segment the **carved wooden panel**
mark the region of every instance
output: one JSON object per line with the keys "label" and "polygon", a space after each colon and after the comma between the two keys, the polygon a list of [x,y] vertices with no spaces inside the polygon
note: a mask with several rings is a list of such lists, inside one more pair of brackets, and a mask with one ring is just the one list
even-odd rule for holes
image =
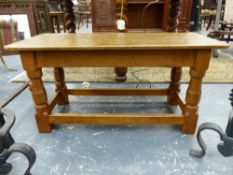
{"label": "carved wooden panel", "polygon": [[192,0],[181,0],[181,9],[179,17],[179,22],[178,29],[181,30],[189,30],[190,26],[190,20],[192,8]]}
{"label": "carved wooden panel", "polygon": [[115,25],[115,1],[113,0],[93,0],[92,3],[92,10],[93,30],[94,32],[99,31],[114,31],[116,30]]}
{"label": "carved wooden panel", "polygon": [[48,20],[48,8],[47,1],[43,0],[0,0],[0,15],[4,15],[23,14],[27,14],[30,31],[32,36],[38,34],[38,33],[47,32],[49,31]]}

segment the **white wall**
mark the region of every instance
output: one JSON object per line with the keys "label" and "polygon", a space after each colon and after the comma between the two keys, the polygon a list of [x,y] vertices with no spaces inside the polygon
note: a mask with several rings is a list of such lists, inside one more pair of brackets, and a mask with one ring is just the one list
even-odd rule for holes
{"label": "white wall", "polygon": [[9,20],[11,17],[14,21],[15,19],[18,23],[18,31],[20,32],[24,32],[24,35],[25,39],[28,38],[32,37],[31,36],[29,27],[27,15],[25,14],[22,14],[18,15],[0,15],[0,19],[4,19]]}

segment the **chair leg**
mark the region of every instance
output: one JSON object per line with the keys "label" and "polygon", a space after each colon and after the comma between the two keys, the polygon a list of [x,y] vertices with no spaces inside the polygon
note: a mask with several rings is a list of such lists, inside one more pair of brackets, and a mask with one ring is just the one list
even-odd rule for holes
{"label": "chair leg", "polygon": [[87,13],[86,20],[86,24],[87,22],[86,27],[88,28],[89,16]]}
{"label": "chair leg", "polygon": [[82,18],[81,14],[78,14],[78,29],[80,29],[80,25],[82,22]]}

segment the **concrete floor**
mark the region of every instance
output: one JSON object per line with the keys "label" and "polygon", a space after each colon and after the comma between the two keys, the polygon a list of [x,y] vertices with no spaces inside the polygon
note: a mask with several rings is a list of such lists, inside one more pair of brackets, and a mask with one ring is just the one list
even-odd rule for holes
{"label": "concrete floor", "polygon": [[[34,109],[30,92],[28,88],[6,107],[16,112],[16,122],[11,133],[17,142],[23,142],[31,145],[35,150],[37,154],[37,160],[31,172],[36,175],[107,175],[111,174],[118,175],[233,175],[233,157],[224,158],[218,152],[216,148],[219,138],[217,134],[211,131],[206,131],[203,135],[207,145],[207,155],[201,159],[194,158],[189,156],[189,151],[191,147],[198,148],[196,141],[195,136],[182,134],[178,126],[158,125],[148,125],[150,126],[139,125],[57,125],[51,133],[47,134],[41,134],[37,132],[34,116]],[[71,105],[70,110],[74,110],[78,112],[138,112],[142,113],[159,112],[170,109],[160,107],[164,98],[150,97],[76,97],[70,96]],[[202,95],[199,112],[200,115],[198,125],[204,122],[209,121],[214,122],[225,128],[228,119],[228,115],[231,108],[228,100],[229,92],[233,88],[233,84],[203,84],[202,91]],[[7,62],[17,68],[18,72],[10,72],[6,70],[0,65],[1,82],[0,95],[1,99],[5,98],[15,89],[21,85],[20,83],[10,83],[8,80],[22,71],[18,56],[9,56]],[[14,166],[14,170],[9,174],[14,175],[21,175],[27,166],[27,162],[25,158],[19,154],[14,154],[10,157],[10,161]],[[135,83],[124,83],[120,84],[108,83],[94,83],[91,87],[135,87]],[[47,83],[46,87],[49,97],[54,89],[53,83]],[[182,95],[184,96],[188,84],[182,84]],[[151,87],[156,87],[167,86],[167,84],[159,84],[153,83]],[[70,86],[81,86],[80,82],[67,85]],[[69,107],[60,108],[55,110],[65,110]],[[154,108],[155,103],[161,108]],[[233,53],[229,48],[228,53]],[[146,83],[140,85],[146,87]]]}
{"label": "concrete floor", "polygon": [[[141,174],[150,175],[154,174],[189,175],[195,175],[199,174],[208,175],[232,175],[233,171],[232,163],[233,158],[223,158],[217,151],[216,146],[219,140],[218,135],[212,132],[206,132],[204,135],[208,148],[207,155],[202,159],[193,158],[189,156],[190,147],[197,148],[195,136],[182,134],[177,126],[157,125],[142,126],[136,125],[121,126],[91,125],[58,125],[50,134],[40,134],[37,132],[34,118],[34,111],[30,93],[28,89],[7,106],[16,113],[17,120],[12,130],[12,134],[16,141],[30,144],[35,150],[37,154],[37,160],[32,171],[35,174],[77,175],[75,174],[92,175],[107,175],[111,174],[128,175],[137,175]],[[109,98],[95,97],[94,99],[89,97],[70,97],[72,103],[77,105],[76,111],[85,112],[104,110],[108,111],[109,108],[118,112],[130,109],[130,112],[135,111],[144,113],[149,112],[154,109],[149,103],[155,104],[157,98],[133,97]],[[227,98],[232,85],[223,84],[225,85],[204,84],[203,91],[202,102],[200,106],[200,115],[199,124],[208,121],[216,122],[225,128],[230,107]],[[11,175],[16,174],[21,175],[27,164],[25,158],[15,153],[10,159],[15,168]],[[45,85],[50,93],[53,89],[51,84]],[[109,84],[96,84],[95,86],[109,86]],[[186,89],[187,85],[183,84],[182,90]],[[124,104],[120,103],[123,99]],[[74,84],[69,85],[74,87]]]}

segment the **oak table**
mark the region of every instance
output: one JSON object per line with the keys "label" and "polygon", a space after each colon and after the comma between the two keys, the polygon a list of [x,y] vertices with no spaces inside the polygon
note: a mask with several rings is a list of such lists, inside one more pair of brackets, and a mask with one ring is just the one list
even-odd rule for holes
{"label": "oak table", "polygon": [[[202,80],[208,67],[210,61],[212,48],[227,48],[228,44],[194,33],[169,33],[163,32],[161,33],[105,33],[77,34],[42,34],[29,39],[11,44],[4,48],[8,51],[16,51],[20,52],[22,64],[30,80],[30,85],[35,107],[37,124],[39,132],[49,132],[53,129],[53,124],[68,123],[97,124],[173,124],[180,125],[183,133],[192,134],[194,133],[198,117],[198,106],[201,94],[201,88]],[[114,88],[86,89],[68,89],[65,84],[63,67],[122,67],[120,66],[131,67],[169,67],[173,68],[186,67],[190,67],[190,80],[185,100],[179,96],[180,87],[179,89],[181,74],[180,69],[172,69],[171,74],[171,81],[169,87],[165,89],[151,88],[152,89],[134,88]],[[182,114],[89,114],[67,113],[53,113],[52,111],[56,104],[62,105],[69,104],[68,95],[106,95],[155,96],[167,95],[167,104],[173,105],[177,105],[181,108]],[[42,80],[42,67],[53,67],[56,87],[54,98],[48,100],[46,92]]]}

